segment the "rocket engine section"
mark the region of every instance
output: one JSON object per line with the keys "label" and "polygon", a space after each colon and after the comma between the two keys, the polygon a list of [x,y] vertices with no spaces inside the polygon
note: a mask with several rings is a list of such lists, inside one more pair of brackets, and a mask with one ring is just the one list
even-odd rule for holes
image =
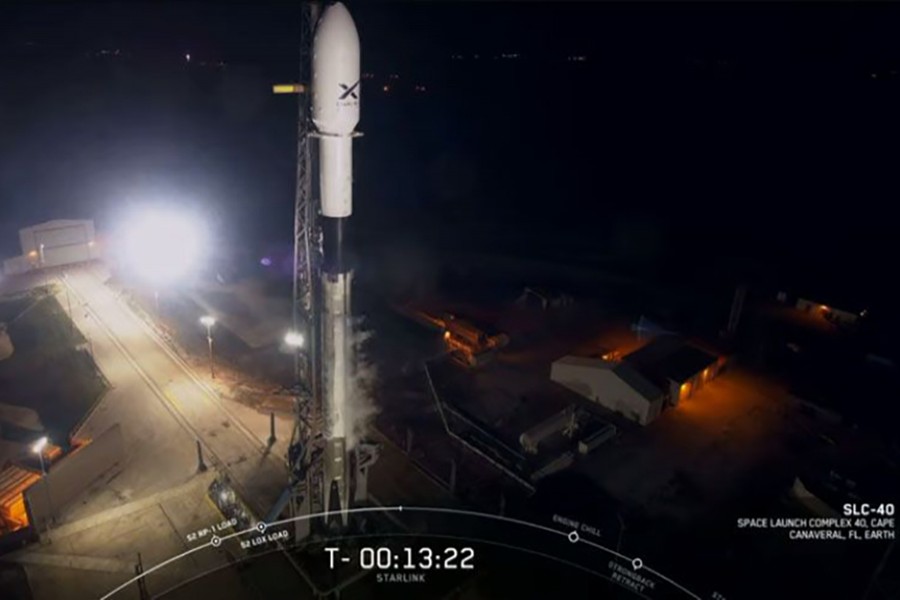
{"label": "rocket engine section", "polygon": [[337,2],[326,7],[318,22],[313,41],[312,74],[312,118],[319,140],[319,173],[323,242],[321,285],[322,295],[322,403],[326,423],[323,474],[324,504],[327,514],[340,513],[343,524],[347,524],[351,485],[351,449],[347,447],[347,428],[352,416],[348,413],[355,374],[355,358],[353,352],[351,314],[351,289],[352,273],[344,257],[344,228],[352,213],[352,139],[359,135],[354,131],[360,116],[360,42],[354,22],[344,4]]}

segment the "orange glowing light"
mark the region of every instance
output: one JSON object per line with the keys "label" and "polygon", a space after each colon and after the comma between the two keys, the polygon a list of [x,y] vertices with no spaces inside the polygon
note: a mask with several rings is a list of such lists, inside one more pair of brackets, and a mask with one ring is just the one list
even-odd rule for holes
{"label": "orange glowing light", "polygon": [[444,332],[443,337],[445,340],[449,340],[451,336],[451,334],[449,330],[448,330]]}
{"label": "orange glowing light", "polygon": [[276,84],[272,86],[272,90],[274,94],[295,94],[304,93],[306,89],[304,85],[300,84]]}

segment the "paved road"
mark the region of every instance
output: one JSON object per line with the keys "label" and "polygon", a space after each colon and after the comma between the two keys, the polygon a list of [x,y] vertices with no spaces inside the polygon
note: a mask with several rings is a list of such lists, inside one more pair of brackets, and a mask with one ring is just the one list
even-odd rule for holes
{"label": "paved road", "polygon": [[127,439],[133,442],[119,489],[125,500],[171,486],[191,476],[197,470],[196,439],[202,440],[207,464],[225,469],[237,483],[238,491],[259,515],[265,514],[274,503],[287,481],[286,469],[279,455],[266,452],[263,442],[240,422],[222,401],[155,334],[103,281],[96,269],[71,270],[66,280],[73,297],[76,325],[90,337],[97,364],[115,388],[88,420],[80,435],[96,435],[115,422],[122,423]]}

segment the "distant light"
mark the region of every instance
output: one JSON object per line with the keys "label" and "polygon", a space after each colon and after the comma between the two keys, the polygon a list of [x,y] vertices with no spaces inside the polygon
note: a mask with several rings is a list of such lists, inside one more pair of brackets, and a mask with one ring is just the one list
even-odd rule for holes
{"label": "distant light", "polygon": [[260,263],[262,266],[269,267],[272,265],[272,259],[267,256],[260,259]]}
{"label": "distant light", "polygon": [[211,327],[216,324],[216,319],[210,315],[205,315],[200,318],[200,323],[207,327]]}
{"label": "distant light", "polygon": [[186,62],[190,62],[191,58],[191,57],[190,53],[186,53],[184,56]]}
{"label": "distant light", "polygon": [[45,436],[35,441],[31,448],[35,454],[41,454],[44,449],[48,443],[48,438]]}
{"label": "distant light", "polygon": [[384,85],[383,87],[383,91],[386,92],[388,92],[390,88],[388,85]]}
{"label": "distant light", "polygon": [[819,307],[821,311],[826,312],[829,310],[829,306],[823,304]]}
{"label": "distant light", "polygon": [[35,250],[33,250],[28,253],[28,256],[32,257],[36,257],[38,256],[38,252]]}
{"label": "distant light", "polygon": [[275,84],[272,88],[273,94],[297,94],[305,92],[305,86],[301,84]]}
{"label": "distant light", "polygon": [[451,336],[451,332],[448,330],[446,330],[443,335],[443,337],[445,340],[449,340]]}
{"label": "distant light", "polygon": [[88,246],[91,247],[93,247],[95,244],[96,243],[92,240],[88,242]]}
{"label": "distant light", "polygon": [[130,272],[156,286],[172,283],[183,278],[198,265],[205,251],[206,241],[204,222],[188,213],[168,208],[148,207],[132,215],[129,221],[124,224],[119,234],[120,253],[115,253],[128,268]]}
{"label": "distant light", "polygon": [[297,348],[304,347],[305,339],[302,333],[291,331],[289,331],[285,336],[284,340],[287,345],[291,347]]}

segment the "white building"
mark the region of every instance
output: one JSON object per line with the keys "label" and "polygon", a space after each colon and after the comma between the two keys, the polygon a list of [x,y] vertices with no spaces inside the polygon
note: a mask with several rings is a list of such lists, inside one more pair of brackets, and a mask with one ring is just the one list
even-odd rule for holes
{"label": "white building", "polygon": [[601,359],[566,356],[554,362],[551,369],[551,379],[593,401],[638,423],[646,425],[656,418],[664,407],[665,393],[657,387],[627,363],[606,361]]}
{"label": "white building", "polygon": [[4,270],[6,274],[21,273],[32,269],[59,266],[92,260],[99,257],[95,242],[94,225],[92,220],[53,220],[19,230],[22,255],[4,261]]}

